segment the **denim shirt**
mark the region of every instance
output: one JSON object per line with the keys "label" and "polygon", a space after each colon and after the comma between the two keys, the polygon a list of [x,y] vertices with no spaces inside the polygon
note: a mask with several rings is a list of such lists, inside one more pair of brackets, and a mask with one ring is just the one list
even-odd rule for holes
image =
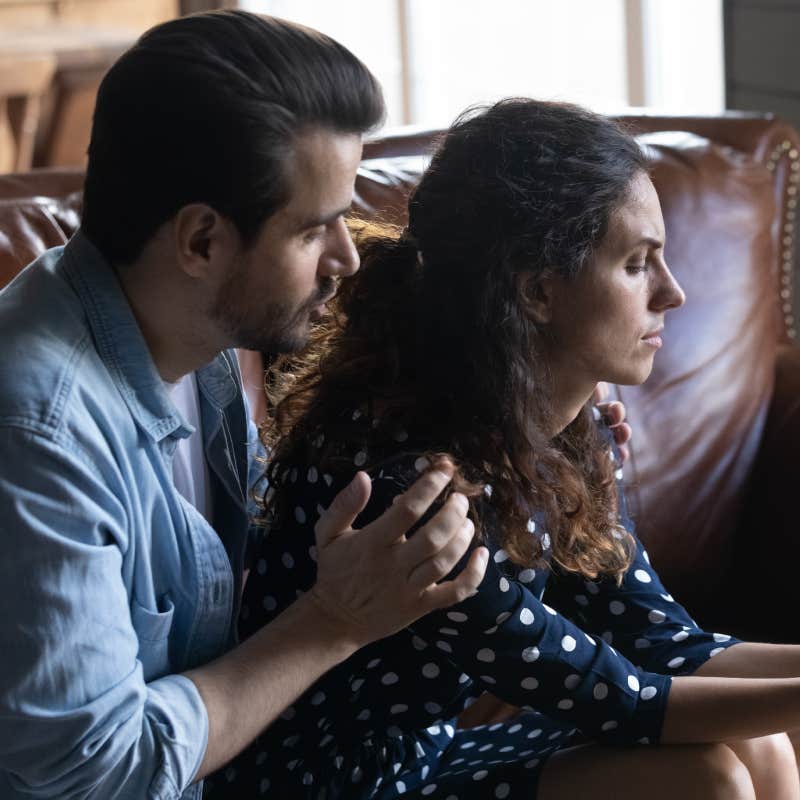
{"label": "denim shirt", "polygon": [[0,798],[200,798],[203,785],[192,782],[206,749],[209,721],[195,683],[178,673],[212,660],[234,644],[249,516],[248,488],[259,469],[257,437],[247,415],[235,353],[225,352],[197,372],[204,446],[213,486],[214,528],[175,490],[170,460],[178,440],[194,431],[172,404],[113,270],[80,232],[64,247],[47,251],[0,293],[0,676]]}

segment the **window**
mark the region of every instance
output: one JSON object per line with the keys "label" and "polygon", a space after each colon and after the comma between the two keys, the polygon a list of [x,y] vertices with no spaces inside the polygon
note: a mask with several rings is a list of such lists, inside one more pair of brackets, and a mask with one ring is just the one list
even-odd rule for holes
{"label": "window", "polygon": [[389,125],[412,124],[437,127],[446,126],[467,106],[515,94],[577,102],[599,111],[612,112],[633,105],[655,106],[670,113],[692,112],[717,113],[724,107],[721,0],[558,0],[369,0],[338,0],[335,4],[318,0],[240,0],[240,7],[293,20],[317,28],[344,43],[366,63],[382,83],[387,101]]}

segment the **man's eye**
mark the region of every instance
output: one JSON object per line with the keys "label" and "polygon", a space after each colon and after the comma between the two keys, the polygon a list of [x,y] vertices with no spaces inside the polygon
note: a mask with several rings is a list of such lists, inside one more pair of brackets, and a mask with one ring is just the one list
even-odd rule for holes
{"label": "man's eye", "polygon": [[308,231],[303,235],[303,241],[309,244],[315,242],[323,236],[325,232],[325,227],[318,227],[320,228],[315,228]]}
{"label": "man's eye", "polygon": [[626,265],[626,271],[630,274],[635,274],[643,272],[649,269],[649,264],[646,262],[641,264],[630,264]]}

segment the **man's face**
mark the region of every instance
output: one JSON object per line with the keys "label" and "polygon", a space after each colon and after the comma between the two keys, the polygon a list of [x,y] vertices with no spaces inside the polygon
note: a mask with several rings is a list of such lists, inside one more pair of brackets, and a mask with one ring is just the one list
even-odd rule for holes
{"label": "man's face", "polygon": [[361,139],[360,135],[336,133],[323,129],[315,129],[297,137],[287,169],[290,201],[267,220],[250,246],[239,250],[212,303],[211,317],[221,329],[227,345],[273,353],[298,351],[307,341],[311,325],[324,311],[324,304],[335,294],[336,278],[353,275],[359,267],[359,259],[344,222],[344,214],[350,209],[356,172],[361,158]]}

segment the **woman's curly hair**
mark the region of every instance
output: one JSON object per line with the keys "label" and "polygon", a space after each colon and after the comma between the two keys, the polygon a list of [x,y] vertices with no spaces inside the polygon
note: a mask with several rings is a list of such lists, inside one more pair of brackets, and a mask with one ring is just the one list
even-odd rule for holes
{"label": "woman's curly hair", "polygon": [[535,325],[518,293],[520,273],[578,275],[607,231],[611,214],[625,201],[632,179],[648,166],[638,144],[610,120],[571,105],[514,98],[462,115],[443,137],[429,167],[409,201],[409,225],[403,230],[356,221],[351,227],[363,262],[360,273],[342,283],[332,317],[315,331],[305,351],[280,364],[273,374],[274,416],[265,434],[277,463],[305,451],[312,432],[333,423],[344,404],[368,395],[388,414],[429,445],[429,451],[450,453],[476,508],[486,486],[491,487],[492,535],[515,562],[527,566],[541,564],[541,543],[527,528],[533,512],[543,513],[552,543],[552,559],[563,569],[594,578],[604,574],[620,579],[633,557],[632,537],[617,525],[617,495],[609,444],[595,424],[590,403],[558,436],[547,435],[552,387],[544,355],[547,330]]}

